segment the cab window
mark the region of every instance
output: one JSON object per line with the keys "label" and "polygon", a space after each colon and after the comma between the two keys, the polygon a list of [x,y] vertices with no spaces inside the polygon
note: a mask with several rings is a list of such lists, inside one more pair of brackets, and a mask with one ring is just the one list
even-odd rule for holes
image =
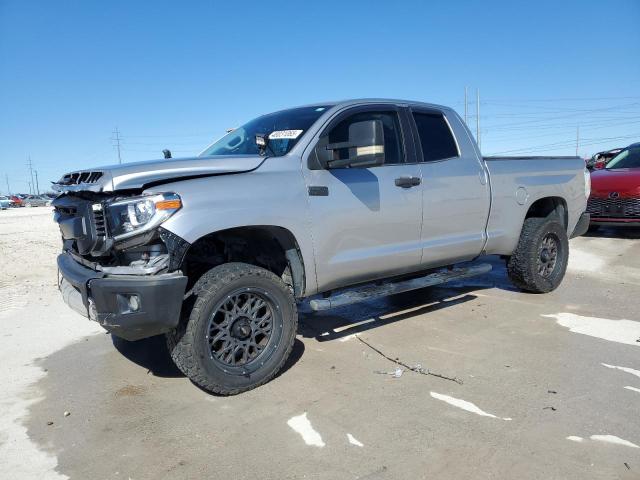
{"label": "cab window", "polygon": [[424,113],[414,112],[413,115],[416,125],[420,141],[424,162],[435,161],[459,156],[458,149],[452,133],[443,115],[438,113]]}

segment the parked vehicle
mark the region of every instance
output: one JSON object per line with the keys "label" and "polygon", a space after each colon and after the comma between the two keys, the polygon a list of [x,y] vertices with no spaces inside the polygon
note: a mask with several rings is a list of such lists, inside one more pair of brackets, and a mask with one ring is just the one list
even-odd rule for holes
{"label": "parked vehicle", "polygon": [[52,202],[51,199],[43,196],[35,195],[28,195],[23,200],[23,205],[26,207],[31,207],[50,206]]}
{"label": "parked vehicle", "polygon": [[622,151],[622,148],[618,148],[607,151],[599,152],[593,155],[587,162],[587,168],[590,170],[598,170],[604,168],[607,164],[611,160]]}
{"label": "parked vehicle", "polygon": [[10,198],[5,196],[0,196],[0,210],[8,209],[8,208],[12,206],[12,202]]}
{"label": "parked vehicle", "polygon": [[131,340],[165,333],[173,361],[194,383],[211,392],[233,394],[256,387],[271,379],[282,367],[292,349],[297,325],[296,302],[307,298],[312,309],[319,310],[486,272],[491,265],[453,266],[489,254],[506,256],[508,276],[522,291],[547,293],[560,285],[566,270],[570,237],[584,233],[590,220],[585,212],[590,177],[579,157],[507,157],[483,158],[468,128],[452,109],[431,104],[386,100],[355,100],[294,108],[262,116],[228,133],[195,158],[171,159],[93,169],[65,174],[54,187],[62,193],[53,203],[63,239],[63,252],[58,258],[63,299],[74,309],[96,321],[113,334]]}
{"label": "parked vehicle", "polygon": [[640,143],[635,143],[624,149],[614,158],[610,161],[604,169],[591,172],[592,189],[587,208],[591,218],[591,229],[594,230],[603,225],[616,226],[640,226]]}
{"label": "parked vehicle", "polygon": [[16,195],[13,195],[9,197],[12,202],[12,206],[15,207],[20,207],[24,206],[24,204],[23,200],[20,196]]}

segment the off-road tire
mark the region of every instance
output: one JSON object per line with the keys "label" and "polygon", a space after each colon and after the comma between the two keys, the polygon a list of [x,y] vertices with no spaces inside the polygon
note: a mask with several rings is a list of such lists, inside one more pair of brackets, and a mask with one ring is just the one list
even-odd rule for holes
{"label": "off-road tire", "polygon": [[[168,349],[175,364],[192,382],[208,392],[223,395],[234,395],[257,387],[271,380],[283,367],[291,352],[295,339],[298,320],[296,304],[290,289],[280,278],[268,270],[252,265],[241,263],[228,263],[216,267],[205,273],[194,285],[190,299],[193,307],[183,313],[183,318],[177,329],[166,335]],[[273,329],[265,350],[266,357],[261,357],[263,362],[254,364],[254,371],[242,373],[237,372],[231,373],[214,359],[210,354],[207,334],[210,324],[210,320],[215,313],[214,308],[236,291],[254,289],[267,293],[273,304]],[[184,308],[189,309],[187,301]]]}
{"label": "off-road tire", "polygon": [[[512,283],[522,290],[533,293],[545,293],[555,290],[561,283],[566,271],[568,261],[569,249],[568,238],[565,228],[554,218],[544,218],[532,217],[526,219],[523,226],[517,248],[507,261],[507,272]],[[540,258],[543,241],[548,236],[552,237],[557,244],[557,259],[552,271],[546,276],[539,273],[538,259]]]}

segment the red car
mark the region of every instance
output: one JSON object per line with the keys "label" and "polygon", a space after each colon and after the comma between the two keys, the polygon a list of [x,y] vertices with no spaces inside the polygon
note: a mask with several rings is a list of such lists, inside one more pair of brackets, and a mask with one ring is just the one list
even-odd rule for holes
{"label": "red car", "polygon": [[14,195],[9,197],[12,202],[14,208],[15,207],[20,207],[24,206],[23,200],[19,197]]}
{"label": "red car", "polygon": [[604,169],[593,171],[591,175],[591,195],[588,202],[587,211],[591,217],[591,226],[596,228],[603,225],[618,226],[640,226],[640,143],[635,143],[625,148],[608,163]]}

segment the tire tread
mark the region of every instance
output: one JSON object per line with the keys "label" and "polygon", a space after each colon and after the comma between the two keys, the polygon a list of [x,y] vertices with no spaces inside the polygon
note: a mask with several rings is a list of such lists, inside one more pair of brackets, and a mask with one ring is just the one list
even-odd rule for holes
{"label": "tire tread", "polygon": [[[196,299],[188,318],[175,330],[167,335],[167,345],[172,358],[178,369],[188,377],[193,383],[210,392],[222,395],[234,395],[257,387],[266,383],[275,377],[285,364],[292,350],[298,323],[296,303],[291,291],[283,281],[273,273],[267,270],[253,265],[241,263],[227,263],[213,268],[204,274],[194,285],[192,292]],[[254,384],[243,387],[230,388],[211,381],[194,357],[195,327],[194,319],[199,318],[209,299],[214,295],[225,285],[240,278],[248,276],[259,276],[267,279],[277,284],[286,294],[293,312],[293,335],[281,360],[271,373]]]}
{"label": "tire tread", "polygon": [[[568,259],[568,240],[563,226],[554,218],[532,217],[525,219],[517,247],[507,262],[507,273],[513,284],[522,290],[534,293],[547,293],[558,287],[564,276]],[[535,268],[535,258],[537,254],[538,242],[544,232],[555,230],[562,233],[561,237],[562,247],[564,251],[560,272],[552,279],[545,278],[539,275]]]}

